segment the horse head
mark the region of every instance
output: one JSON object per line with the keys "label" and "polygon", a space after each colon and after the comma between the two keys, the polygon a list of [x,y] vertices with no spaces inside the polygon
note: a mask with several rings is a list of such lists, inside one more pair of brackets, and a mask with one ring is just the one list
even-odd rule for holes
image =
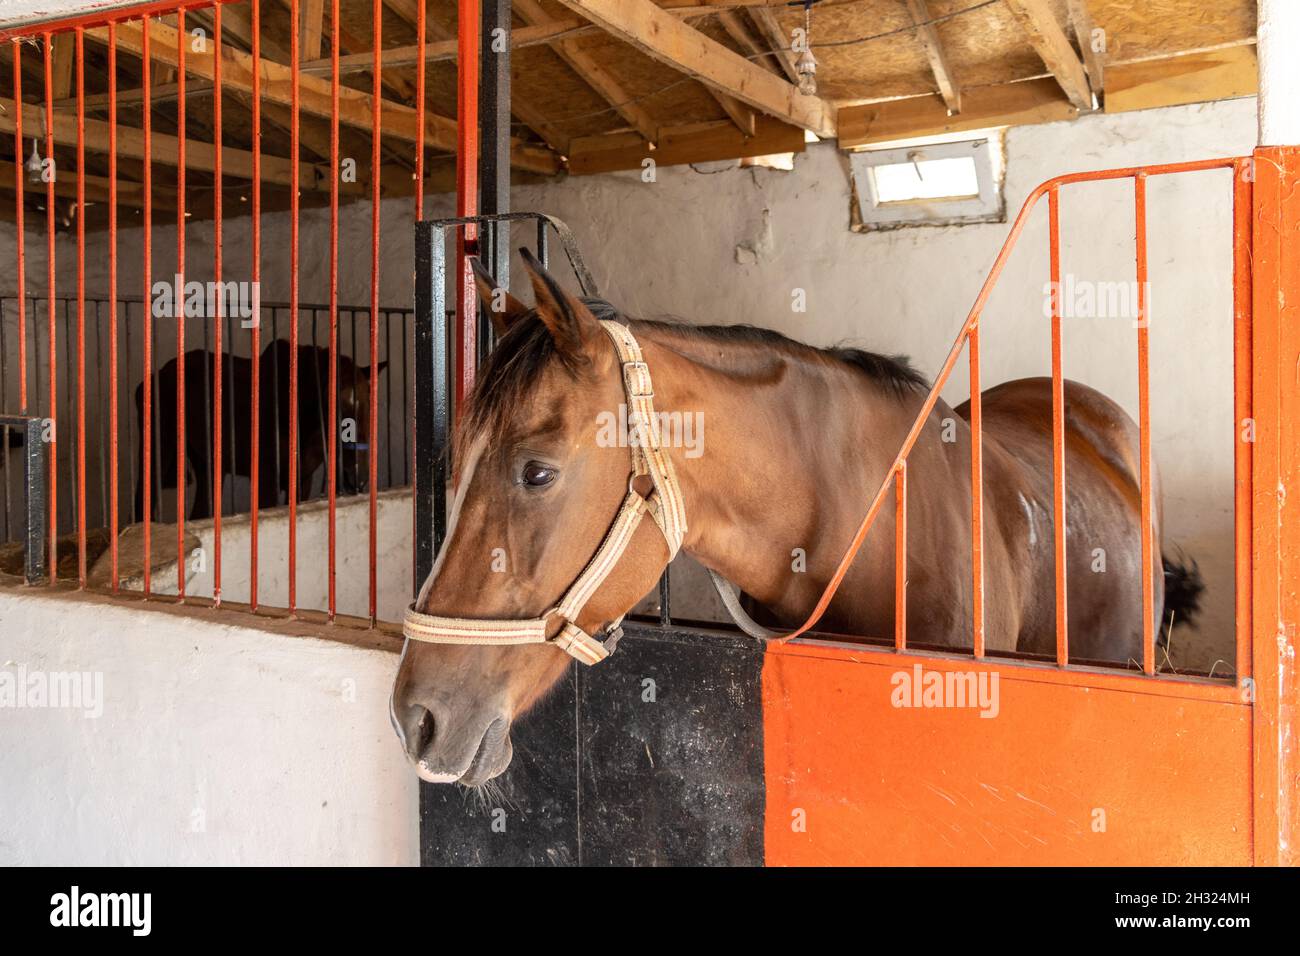
{"label": "horse head", "polygon": [[[523,252],[537,304],[530,309],[497,288],[479,267],[476,271],[480,293],[500,333],[498,344],[482,369],[458,427],[454,445],[454,492],[446,538],[413,611],[446,619],[521,620],[545,618],[592,560],[631,493],[650,494],[641,477],[632,481],[631,453],[625,443],[603,441],[598,425],[625,402],[622,364],[600,320],[614,317],[607,304],[568,295],[534,258]],[[390,704],[393,724],[420,776],[427,781],[479,784],[503,772],[511,760],[511,724],[561,679],[572,659],[554,643],[464,645],[406,641]],[[670,549],[655,520],[638,523],[616,563],[571,622],[591,636],[617,621],[651,588],[670,560]],[[546,635],[554,639],[565,622],[557,617],[547,620]]]}
{"label": "horse head", "polygon": [[369,488],[369,458],[371,446],[370,425],[371,414],[370,387],[371,375],[377,376],[384,371],[388,364],[386,360],[370,366],[358,366],[347,356],[340,356],[337,393],[338,420],[341,424],[339,452],[339,485],[344,494],[361,494]]}

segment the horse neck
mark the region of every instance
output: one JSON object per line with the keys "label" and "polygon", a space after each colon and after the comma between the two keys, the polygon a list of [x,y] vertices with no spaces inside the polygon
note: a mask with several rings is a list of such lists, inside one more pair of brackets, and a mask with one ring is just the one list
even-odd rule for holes
{"label": "horse neck", "polygon": [[681,448],[669,448],[684,494],[688,526],[684,549],[707,567],[726,577],[785,620],[804,614],[828,582],[861,517],[864,499],[886,474],[916,409],[911,401],[902,402],[858,370],[829,357],[757,343],[716,342],[655,326],[638,328],[654,378],[659,410],[700,415],[700,446],[694,458]]}

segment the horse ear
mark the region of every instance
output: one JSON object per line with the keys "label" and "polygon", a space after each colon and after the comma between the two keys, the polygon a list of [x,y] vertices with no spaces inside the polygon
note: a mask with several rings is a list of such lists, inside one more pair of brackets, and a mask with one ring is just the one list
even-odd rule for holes
{"label": "horse ear", "polygon": [[[502,336],[520,319],[527,315],[530,310],[510,294],[508,290],[500,289],[493,278],[477,257],[471,257],[469,261],[474,274],[475,283],[480,298],[498,336]],[[494,307],[499,301],[503,310],[497,311]]]}
{"label": "horse ear", "polygon": [[566,292],[529,250],[521,248],[520,253],[534,289],[536,313],[549,330],[558,351],[571,362],[584,365],[589,360],[602,331],[597,319],[582,301]]}

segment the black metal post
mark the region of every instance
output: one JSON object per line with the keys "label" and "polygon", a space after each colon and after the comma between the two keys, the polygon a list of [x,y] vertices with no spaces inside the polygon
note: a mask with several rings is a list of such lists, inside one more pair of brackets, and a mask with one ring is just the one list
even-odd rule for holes
{"label": "black metal post", "polygon": [[416,310],[414,318],[415,373],[414,378],[415,435],[413,485],[415,515],[413,588],[416,595],[432,570],[435,556],[446,532],[446,491],[451,412],[446,309],[446,249],[444,227],[439,223],[424,221],[416,224]]}
{"label": "black metal post", "polygon": [[27,584],[35,584],[45,579],[46,566],[47,487],[45,445],[43,439],[44,419],[33,417],[0,415],[0,454],[7,454],[8,428],[21,428],[23,432],[24,481],[26,496],[26,546],[24,576]]}

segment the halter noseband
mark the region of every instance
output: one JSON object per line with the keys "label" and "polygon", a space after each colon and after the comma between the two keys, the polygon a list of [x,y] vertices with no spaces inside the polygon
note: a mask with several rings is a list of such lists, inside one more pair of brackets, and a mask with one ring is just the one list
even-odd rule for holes
{"label": "halter noseband", "polygon": [[[682,496],[671,461],[661,447],[652,380],[639,345],[627,326],[604,319],[600,324],[613,341],[621,363],[622,383],[629,411],[632,470],[628,484],[628,493],[595,555],[555,606],[540,617],[528,619],[485,619],[433,616],[416,611],[413,603],[404,615],[403,632],[408,639],[431,643],[508,645],[550,642],[585,664],[592,665],[609,656],[622,633],[620,617],[599,637],[586,633],[576,623],[578,615],[616,566],[648,512],[662,532],[672,559],[678,553],[687,527]],[[633,487],[636,477],[649,476],[654,490],[644,497]],[[565,622],[554,637],[548,637],[549,624],[554,617]]]}

